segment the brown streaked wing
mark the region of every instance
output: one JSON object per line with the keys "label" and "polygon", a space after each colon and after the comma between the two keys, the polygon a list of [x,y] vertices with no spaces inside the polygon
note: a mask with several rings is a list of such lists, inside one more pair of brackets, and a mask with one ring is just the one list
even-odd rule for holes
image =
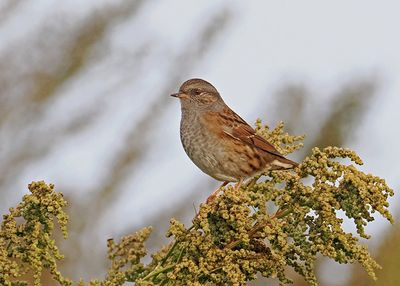
{"label": "brown streaked wing", "polygon": [[222,131],[228,135],[235,139],[239,140],[244,143],[255,147],[264,151],[280,157],[284,157],[276,150],[276,148],[265,139],[257,134],[255,130],[249,125],[238,115],[233,111],[228,108],[223,113],[227,115],[226,118],[230,118],[227,123],[226,128]]}

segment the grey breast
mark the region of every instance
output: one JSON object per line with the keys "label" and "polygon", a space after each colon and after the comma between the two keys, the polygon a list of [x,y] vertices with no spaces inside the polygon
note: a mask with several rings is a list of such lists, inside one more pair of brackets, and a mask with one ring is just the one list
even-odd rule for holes
{"label": "grey breast", "polygon": [[203,172],[220,181],[237,181],[237,177],[228,170],[230,170],[229,166],[226,166],[226,153],[223,145],[219,138],[217,138],[215,134],[211,134],[205,126],[203,126],[199,119],[197,114],[193,112],[182,112],[181,128],[180,129],[181,140],[185,151],[189,157]]}

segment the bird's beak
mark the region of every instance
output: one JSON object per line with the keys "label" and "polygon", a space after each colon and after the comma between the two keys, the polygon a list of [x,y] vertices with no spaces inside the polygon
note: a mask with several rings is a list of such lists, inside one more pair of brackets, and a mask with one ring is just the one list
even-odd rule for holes
{"label": "bird's beak", "polygon": [[170,95],[173,97],[175,97],[181,99],[188,99],[189,97],[187,94],[180,92],[176,93]]}

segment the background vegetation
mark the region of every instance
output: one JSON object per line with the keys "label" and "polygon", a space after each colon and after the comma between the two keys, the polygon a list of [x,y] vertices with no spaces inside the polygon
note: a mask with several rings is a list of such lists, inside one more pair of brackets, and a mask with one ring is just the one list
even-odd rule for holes
{"label": "background vegetation", "polygon": [[[247,285],[247,281],[256,281],[259,274],[266,278],[275,278],[282,286],[294,282],[286,272],[288,268],[294,271],[310,285],[317,285],[315,266],[317,255],[321,255],[343,264],[360,263],[370,277],[376,280],[375,271],[382,268],[371,256],[366,246],[360,244],[359,238],[369,239],[370,235],[366,234],[365,227],[375,219],[371,216],[376,211],[393,224],[393,218],[388,209],[388,198],[394,195],[393,190],[379,177],[359,171],[354,164],[362,165],[361,159],[352,150],[334,147],[327,147],[322,150],[313,147],[312,154],[304,159],[293,171],[269,171],[250,179],[237,190],[232,186],[224,187],[224,193],[211,202],[202,205],[193,219],[193,226],[187,227],[172,217],[167,235],[173,237],[173,241],[152,255],[150,264],[144,261],[148,253],[145,243],[151,232],[151,226],[124,237],[118,243],[113,239],[108,239],[108,255],[111,263],[105,280],[91,280],[89,284],[115,286],[130,282],[141,285]],[[56,193],[53,186],[42,181],[30,183],[29,188],[31,194],[25,195],[21,203],[15,208],[10,208],[10,213],[3,216],[0,232],[0,283],[6,285],[26,285],[24,276],[33,277],[35,286],[42,286],[42,274],[45,270],[53,279],[63,285],[71,285],[72,281],[64,277],[58,269],[57,261],[64,259],[60,253],[53,237],[54,222],[56,218],[65,239],[67,236],[67,225],[68,217],[62,209],[67,205],[61,193]],[[271,130],[258,121],[256,131],[279,149],[282,154],[286,155],[302,147],[303,136],[292,136],[283,131],[283,123]],[[341,210],[356,226],[357,236],[343,230],[343,219],[338,216]],[[349,159],[352,164],[339,163],[336,159]],[[79,285],[86,285],[81,279]]]}

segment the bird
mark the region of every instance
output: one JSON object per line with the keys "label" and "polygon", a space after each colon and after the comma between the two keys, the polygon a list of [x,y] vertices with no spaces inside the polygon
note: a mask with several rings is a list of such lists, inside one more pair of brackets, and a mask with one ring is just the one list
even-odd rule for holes
{"label": "bird", "polygon": [[208,197],[207,203],[212,202],[224,186],[231,182],[236,182],[234,189],[239,190],[244,180],[269,170],[285,170],[295,168],[299,164],[286,158],[271,144],[264,138],[257,134],[255,130],[226,104],[218,91],[211,83],[199,78],[194,78],[186,81],[181,85],[178,92],[170,95],[180,100],[181,108],[180,137],[185,152],[195,165],[202,171],[216,180],[223,182],[221,186]]}

